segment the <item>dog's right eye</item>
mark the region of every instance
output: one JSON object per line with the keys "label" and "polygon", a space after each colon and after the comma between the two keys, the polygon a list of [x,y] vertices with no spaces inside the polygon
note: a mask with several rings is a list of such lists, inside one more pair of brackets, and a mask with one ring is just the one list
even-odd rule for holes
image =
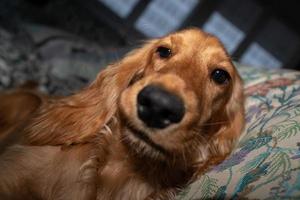
{"label": "dog's right eye", "polygon": [[214,81],[216,83],[220,85],[228,83],[230,79],[230,75],[225,70],[219,69],[217,69],[213,71],[211,75],[211,77]]}
{"label": "dog's right eye", "polygon": [[159,47],[158,47],[156,51],[160,57],[161,58],[169,58],[172,54],[172,53],[171,49],[166,47],[161,46]]}

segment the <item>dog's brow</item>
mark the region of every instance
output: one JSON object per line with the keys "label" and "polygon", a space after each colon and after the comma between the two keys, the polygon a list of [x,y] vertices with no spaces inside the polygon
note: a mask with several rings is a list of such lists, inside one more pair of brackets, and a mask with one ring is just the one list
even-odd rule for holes
{"label": "dog's brow", "polygon": [[214,46],[207,46],[207,47],[203,49],[202,54],[202,55],[207,56],[211,56],[215,54],[219,54],[221,52],[219,48]]}
{"label": "dog's brow", "polygon": [[174,36],[170,36],[170,40],[172,45],[182,45],[183,41],[183,38],[182,37],[177,35],[172,35]]}
{"label": "dog's brow", "polygon": [[219,63],[228,62],[228,58],[225,53],[222,49],[216,46],[212,46],[204,49],[201,53],[201,57],[205,60],[210,62]]}

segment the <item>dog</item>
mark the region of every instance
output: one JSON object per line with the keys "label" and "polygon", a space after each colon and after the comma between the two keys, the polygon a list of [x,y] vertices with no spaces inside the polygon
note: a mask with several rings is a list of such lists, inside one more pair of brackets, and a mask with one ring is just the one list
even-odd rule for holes
{"label": "dog", "polygon": [[35,100],[19,96],[22,100],[14,101],[16,93],[20,95],[20,90],[10,92],[0,98],[9,98],[5,101],[13,104],[7,108],[1,99],[0,106],[0,116],[5,119],[10,110],[22,113],[22,121],[18,117],[10,119],[9,127],[5,131],[5,135],[18,135],[12,144],[6,146],[0,157],[0,199],[95,199],[99,200],[110,199],[129,199],[133,200],[148,199],[173,199],[180,190],[226,158],[232,151],[244,127],[244,101],[242,80],[221,43],[217,38],[196,28],[190,28],[156,39],[151,40],[138,49],[132,51],[121,60],[101,71],[94,82],[84,89],[73,95],[66,97],[51,98],[30,92],[31,98],[38,99],[29,113],[25,106]]}

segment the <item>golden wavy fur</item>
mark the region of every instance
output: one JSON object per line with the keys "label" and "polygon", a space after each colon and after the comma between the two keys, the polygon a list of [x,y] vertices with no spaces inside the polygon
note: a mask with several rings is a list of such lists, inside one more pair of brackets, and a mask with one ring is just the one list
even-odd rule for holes
{"label": "golden wavy fur", "polygon": [[[229,57],[218,39],[197,29],[189,29],[174,33],[162,38],[151,40],[142,47],[131,52],[125,58],[102,71],[90,86],[69,97],[57,98],[48,98],[32,91],[20,90],[4,93],[0,97],[0,133],[3,150],[0,159],[0,199],[132,199],[173,199],[177,191],[226,158],[231,152],[244,126],[244,116],[242,82]],[[166,94],[181,101],[175,105],[184,111],[182,117],[172,121],[164,120],[164,125],[150,125],[141,119],[138,95],[149,85],[159,87]],[[12,143],[2,142],[12,135],[17,135]],[[157,118],[150,118],[156,122]]]}

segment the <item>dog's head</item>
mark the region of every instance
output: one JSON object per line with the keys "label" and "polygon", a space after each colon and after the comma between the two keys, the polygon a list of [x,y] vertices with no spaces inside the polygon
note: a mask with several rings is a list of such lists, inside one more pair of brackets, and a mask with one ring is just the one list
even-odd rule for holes
{"label": "dog's head", "polygon": [[157,159],[176,160],[183,163],[195,163],[218,162],[231,152],[234,143],[239,136],[243,127],[244,119],[242,82],[229,57],[218,39],[197,29],[187,29],[159,39],[153,39],[140,48],[133,51],[118,62],[108,67],[100,73],[95,81],[88,87],[75,95],[56,101],[44,104],[40,112],[28,126],[26,141],[32,144],[61,144],[80,143],[92,139],[99,134],[99,130],[115,116],[122,123],[122,141],[126,143],[129,148],[139,154]]}
{"label": "dog's head", "polygon": [[192,162],[203,163],[211,156],[224,157],[230,152],[243,127],[243,105],[242,82],[229,57],[218,39],[197,29],[190,29],[171,34],[162,38],[151,41],[142,48],[134,52],[130,57],[139,56],[135,58],[139,68],[132,77],[127,88],[122,91],[118,104],[125,127],[123,133],[124,140],[137,152],[153,158],[165,159],[170,156],[182,161],[188,159]]}

